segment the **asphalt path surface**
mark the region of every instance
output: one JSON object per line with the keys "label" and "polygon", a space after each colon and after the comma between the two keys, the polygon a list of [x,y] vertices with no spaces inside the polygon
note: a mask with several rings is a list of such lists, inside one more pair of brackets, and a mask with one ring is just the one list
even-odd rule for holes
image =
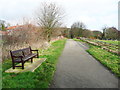
{"label": "asphalt path surface", "polygon": [[118,88],[118,78],[114,76],[111,72],[102,65],[89,54],[85,51],[85,50],[89,48],[88,45],[85,44],[80,42],[77,42],[71,39],[68,39],[65,45],[65,47],[62,54],[59,59],[57,66],[57,69],[55,73],[54,78],[51,84],[50,88]]}

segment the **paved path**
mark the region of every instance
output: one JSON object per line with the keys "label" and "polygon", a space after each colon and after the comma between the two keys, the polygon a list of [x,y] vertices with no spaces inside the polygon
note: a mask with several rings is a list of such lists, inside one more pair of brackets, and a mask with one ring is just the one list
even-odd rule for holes
{"label": "paved path", "polygon": [[66,43],[65,47],[62,54],[59,59],[57,66],[57,69],[54,76],[53,82],[52,82],[50,87],[53,88],[118,88],[118,79],[112,74],[104,67],[90,55],[84,50],[88,48],[87,47],[81,43],[74,41],[70,39],[68,39]]}

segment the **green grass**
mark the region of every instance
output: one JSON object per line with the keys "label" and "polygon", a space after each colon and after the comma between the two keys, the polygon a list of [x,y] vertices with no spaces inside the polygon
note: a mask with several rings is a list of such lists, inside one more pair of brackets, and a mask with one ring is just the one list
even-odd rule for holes
{"label": "green grass", "polygon": [[116,55],[106,51],[107,50],[104,50],[96,46],[90,45],[90,49],[88,50],[87,51],[99,61],[105,66],[109,68],[107,69],[109,69],[115,74],[119,77],[120,77],[120,73],[118,69],[119,67],[120,69],[119,64],[119,60],[120,58]]}
{"label": "green grass", "polygon": [[42,52],[42,55],[38,58],[42,58],[43,57],[48,59],[44,62],[43,62],[41,66],[37,68],[34,72],[26,72],[17,74],[13,73],[5,73],[4,71],[11,67],[11,60],[8,60],[4,61],[3,65],[2,66],[3,70],[2,71],[2,87],[5,88],[48,88],[53,77],[54,73],[56,69],[56,66],[57,60],[61,53],[64,47],[64,45],[66,41],[66,39],[62,39],[64,40],[60,40],[53,42],[49,48],[43,51],[44,50],[39,50],[39,52]]}
{"label": "green grass", "polygon": [[74,38],[73,40],[78,41],[84,42],[86,41],[82,41],[84,40]]}
{"label": "green grass", "polygon": [[119,41],[109,40],[98,40],[100,41],[112,44],[114,44],[118,45],[118,43],[120,43]]}

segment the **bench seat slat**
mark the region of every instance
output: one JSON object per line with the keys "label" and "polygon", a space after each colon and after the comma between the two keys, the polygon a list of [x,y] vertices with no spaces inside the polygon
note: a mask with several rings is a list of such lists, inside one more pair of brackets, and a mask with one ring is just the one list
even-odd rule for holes
{"label": "bench seat slat", "polygon": [[33,53],[29,55],[24,57],[23,60],[25,61],[34,57],[38,55],[35,53]]}

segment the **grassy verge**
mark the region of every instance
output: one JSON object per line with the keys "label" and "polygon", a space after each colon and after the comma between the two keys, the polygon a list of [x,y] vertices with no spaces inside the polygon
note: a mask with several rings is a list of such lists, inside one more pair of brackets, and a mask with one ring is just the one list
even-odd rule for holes
{"label": "grassy verge", "polygon": [[[57,60],[61,53],[64,47],[64,45],[66,41],[64,38],[63,40],[59,40],[52,43],[50,47],[46,50],[42,51],[42,55],[38,58],[46,58],[48,59],[44,62],[43,62],[41,66],[37,68],[34,72],[26,72],[17,74],[13,73],[5,73],[4,71],[11,67],[11,60],[7,60],[3,63],[2,68],[3,66],[2,75],[2,83],[3,81],[2,86],[4,88],[48,88],[51,81],[53,77],[55,69],[56,69],[56,66]],[[41,52],[41,51],[42,50],[38,51]]]}
{"label": "grassy verge", "polygon": [[116,41],[110,40],[97,40],[100,41],[108,43],[113,44],[119,45],[117,44],[120,43],[120,41]]}
{"label": "grassy verge", "polygon": [[86,41],[82,41],[84,40],[74,38],[73,40],[83,42],[84,42]]}
{"label": "grassy verge", "polygon": [[[95,58],[99,61],[101,62],[99,63],[101,63],[109,69],[115,74],[119,77],[120,77],[120,73],[119,69],[120,67],[119,62],[119,58],[120,60],[119,56],[109,52],[100,48],[100,47],[89,44],[90,46],[90,48],[86,51],[89,53]],[[82,41],[80,40],[78,40],[74,39],[74,40],[78,41]]]}
{"label": "grassy verge", "polygon": [[119,68],[120,68],[119,64],[119,60],[120,58],[116,55],[106,51],[107,50],[104,50],[96,46],[90,45],[90,49],[88,50],[87,51],[94,57],[104,65],[105,66],[109,68],[107,69],[109,69],[115,74],[119,77],[120,77],[120,75]]}

